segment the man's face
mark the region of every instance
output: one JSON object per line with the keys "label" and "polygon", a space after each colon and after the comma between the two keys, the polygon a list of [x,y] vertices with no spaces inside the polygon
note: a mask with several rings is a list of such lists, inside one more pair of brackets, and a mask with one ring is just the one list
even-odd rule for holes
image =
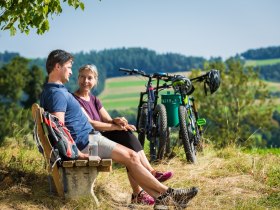
{"label": "man's face", "polygon": [[73,61],[71,60],[68,61],[62,65],[60,69],[61,71],[61,81],[63,84],[70,81],[69,80],[69,79],[72,74],[72,65]]}

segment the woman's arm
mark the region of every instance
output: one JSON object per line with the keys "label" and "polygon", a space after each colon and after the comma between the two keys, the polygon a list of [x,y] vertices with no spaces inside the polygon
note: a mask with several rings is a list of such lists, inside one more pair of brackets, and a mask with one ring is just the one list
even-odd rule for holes
{"label": "woman's arm", "polygon": [[99,113],[101,117],[102,122],[110,123],[111,124],[115,125],[122,130],[126,130],[136,131],[136,129],[134,125],[132,125],[128,124],[128,121],[123,117],[119,117],[112,119],[111,117],[104,107],[102,107],[99,111]]}
{"label": "woman's arm", "polygon": [[107,123],[113,123],[113,120],[107,111],[103,106],[99,111],[100,117],[101,117],[101,121]]}
{"label": "woman's arm", "polygon": [[102,120],[105,119],[104,122],[102,122],[94,120],[91,119],[83,107],[81,107],[82,110],[87,117],[89,122],[93,126],[95,130],[100,131],[106,131],[121,130],[125,130],[127,129],[122,126],[112,123],[113,121],[112,119],[106,110],[102,107],[100,110],[104,109],[105,110],[104,114],[102,111],[102,115],[100,112],[100,115]]}

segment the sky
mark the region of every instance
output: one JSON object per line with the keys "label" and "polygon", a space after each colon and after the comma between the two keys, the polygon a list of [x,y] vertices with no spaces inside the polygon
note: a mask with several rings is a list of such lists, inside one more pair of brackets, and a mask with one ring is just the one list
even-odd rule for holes
{"label": "sky", "polygon": [[273,46],[280,46],[280,0],[274,0],[100,0],[84,0],[85,10],[71,8],[64,2],[62,15],[50,17],[50,30],[42,35],[37,35],[35,30],[31,31],[29,35],[22,34],[18,31],[16,35],[11,37],[9,31],[0,31],[0,51],[19,52],[21,56],[29,58],[44,58],[48,56],[49,52],[55,49],[63,49],[72,53],[95,51],[126,47],[138,47],[147,48],[158,53],[179,53],[186,56],[221,57],[225,59],[247,50]]}

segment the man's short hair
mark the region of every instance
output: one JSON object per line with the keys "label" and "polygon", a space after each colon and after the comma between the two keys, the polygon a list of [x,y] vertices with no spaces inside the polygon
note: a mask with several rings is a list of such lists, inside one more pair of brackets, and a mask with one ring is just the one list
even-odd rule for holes
{"label": "man's short hair", "polygon": [[57,49],[58,50],[53,50],[48,56],[46,63],[46,65],[47,73],[50,74],[54,68],[57,63],[59,63],[62,67],[62,65],[70,60],[73,60],[73,56],[69,53],[63,50]]}

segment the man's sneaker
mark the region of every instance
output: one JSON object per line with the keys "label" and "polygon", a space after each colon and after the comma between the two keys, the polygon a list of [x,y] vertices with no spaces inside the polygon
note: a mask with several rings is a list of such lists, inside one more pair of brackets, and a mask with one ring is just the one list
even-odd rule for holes
{"label": "man's sneaker", "polygon": [[160,182],[164,182],[173,177],[173,172],[169,171],[165,172],[162,172],[156,171],[154,175],[156,179]]}
{"label": "man's sneaker", "polygon": [[158,197],[155,202],[154,209],[158,209],[156,210],[163,209],[168,209],[168,206],[173,206],[182,208],[186,208],[187,205],[190,200],[194,197],[195,197],[198,192],[198,189],[195,187],[191,187],[193,188],[185,189],[176,189],[168,188],[167,192]]}
{"label": "man's sneaker", "polygon": [[136,196],[132,194],[131,204],[132,203],[136,204],[149,205],[154,205],[155,201],[153,197],[152,197],[147,193],[143,190]]}

